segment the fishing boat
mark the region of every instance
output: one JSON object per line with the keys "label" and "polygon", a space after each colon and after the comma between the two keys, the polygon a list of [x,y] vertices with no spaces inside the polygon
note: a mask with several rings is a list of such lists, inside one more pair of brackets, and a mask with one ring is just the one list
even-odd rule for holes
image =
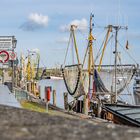
{"label": "fishing boat", "polygon": [[[64,63],[62,66],[62,71],[64,82],[66,86],[68,93],[74,97],[73,110],[75,111],[80,110],[81,113],[88,114],[94,114],[95,116],[102,117],[108,119],[108,116],[112,115],[113,116],[116,114],[112,111],[111,113],[108,109],[107,110],[106,104],[110,104],[110,106],[119,105],[124,105],[124,109],[127,105],[128,104],[125,100],[121,99],[121,96],[129,96],[133,99],[133,94],[128,91],[129,85],[133,78],[137,69],[135,65],[131,64],[122,64],[121,60],[120,53],[118,50],[118,43],[120,46],[118,39],[118,34],[119,30],[123,29],[127,30],[127,27],[123,26],[109,25],[106,27],[107,31],[104,42],[103,43],[102,48],[100,48],[99,52],[96,57],[93,57],[93,42],[95,38],[92,34],[93,28],[92,24],[93,26],[92,20],[93,16],[91,13],[90,20],[90,28],[88,38],[88,43],[85,55],[83,61],[80,61],[78,51],[78,47],[77,47],[75,34],[74,25],[71,26],[71,30],[68,46],[68,48],[70,46],[70,41],[72,42],[72,51],[73,49],[72,56],[77,56],[76,57],[76,61],[74,61],[74,57],[71,65],[67,64],[66,65],[66,60],[68,53],[69,48],[68,49],[67,47],[67,49],[65,58]],[[108,43],[112,37],[115,37],[115,43],[114,41],[115,49],[112,54],[114,55],[114,64],[110,65],[102,65],[102,63],[104,56],[105,50]],[[99,59],[99,64],[94,64],[98,62],[96,61],[97,57],[101,59]],[[126,43],[126,49],[128,49],[128,40]],[[135,104],[129,104],[129,106],[132,106]],[[85,66],[87,60],[87,67],[85,67]],[[112,121],[117,122],[113,118]],[[74,54],[74,49],[75,51],[75,55]],[[112,34],[111,36],[109,35]],[[112,109],[113,110],[113,106]]]}
{"label": "fishing boat", "polygon": [[105,111],[104,114],[103,118],[118,124],[128,125],[131,126],[140,127],[140,106],[124,105],[123,103],[122,105],[118,104],[107,104],[103,106],[103,111]]}
{"label": "fishing boat", "polygon": [[138,69],[135,76],[134,81],[133,89],[135,101],[136,105],[140,105],[140,73],[139,69]]}

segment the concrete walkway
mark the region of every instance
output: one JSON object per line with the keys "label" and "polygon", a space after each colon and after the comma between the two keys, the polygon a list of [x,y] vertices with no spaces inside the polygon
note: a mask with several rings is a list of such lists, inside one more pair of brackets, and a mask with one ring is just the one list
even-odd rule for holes
{"label": "concrete walkway", "polygon": [[16,107],[21,107],[19,102],[18,102],[14,96],[10,91],[7,86],[0,84],[0,104],[2,105],[6,105]]}
{"label": "concrete walkway", "polygon": [[140,128],[129,127],[116,125],[109,123],[97,122],[93,120],[83,119],[67,118],[59,116],[54,116],[44,113],[42,113],[34,112],[22,109],[5,106],[0,106],[0,140],[20,140],[18,139],[25,140],[94,140],[140,140]]}

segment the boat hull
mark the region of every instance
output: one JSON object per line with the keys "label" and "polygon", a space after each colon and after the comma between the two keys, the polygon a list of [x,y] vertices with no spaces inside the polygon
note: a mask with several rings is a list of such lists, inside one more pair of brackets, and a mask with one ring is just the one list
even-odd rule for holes
{"label": "boat hull", "polygon": [[113,121],[114,123],[127,125],[131,126],[135,126],[140,127],[140,106],[137,106],[123,105],[107,104],[105,106],[104,104],[103,111],[102,117],[103,115],[104,119],[110,120],[108,121]]}

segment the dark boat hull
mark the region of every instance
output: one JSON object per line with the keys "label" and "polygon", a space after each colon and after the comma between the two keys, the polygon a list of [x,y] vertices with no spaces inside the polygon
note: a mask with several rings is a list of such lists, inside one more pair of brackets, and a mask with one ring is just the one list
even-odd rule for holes
{"label": "dark boat hull", "polygon": [[113,121],[114,123],[127,125],[131,126],[135,126],[140,127],[140,106],[136,106],[124,105],[106,104],[105,104],[103,108],[103,117],[108,120]]}

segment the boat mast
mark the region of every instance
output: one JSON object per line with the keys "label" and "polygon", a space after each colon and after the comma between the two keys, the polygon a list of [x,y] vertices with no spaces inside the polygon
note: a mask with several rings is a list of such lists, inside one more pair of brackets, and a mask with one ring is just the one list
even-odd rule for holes
{"label": "boat mast", "polygon": [[[94,66],[93,51],[93,40],[95,40],[95,39],[92,34],[92,28],[93,24],[92,23],[92,19],[94,16],[91,12],[90,19],[90,27],[88,39],[88,45],[84,60],[84,62],[87,54],[88,52],[88,69],[87,67],[88,71],[89,80],[88,83],[89,81],[88,85],[89,83],[88,88],[88,93],[86,93],[86,95],[84,97],[84,114],[88,114],[88,103],[89,97],[92,93],[93,95],[93,86],[92,81],[93,83],[93,76],[94,78],[93,74]],[[92,84],[92,88],[91,86]]]}
{"label": "boat mast", "polygon": [[92,34],[92,28],[93,24],[92,23],[92,19],[94,15],[92,13],[90,16],[90,28],[88,40],[89,40],[88,49],[88,55],[89,53],[88,58],[88,66],[89,80],[89,89],[88,93],[90,94],[92,92],[90,91],[94,89],[91,89],[91,83],[93,80],[93,74],[94,66],[93,51],[93,40],[95,40],[95,39]]}
{"label": "boat mast", "polygon": [[88,52],[89,55],[88,60],[88,69],[89,75],[92,74],[93,74],[93,69],[94,63],[93,58],[93,54],[92,49],[93,51],[92,47],[93,48],[92,46],[93,40],[94,39],[92,35],[92,19],[93,15],[91,13],[90,18],[90,25],[89,38],[88,37],[89,42],[89,46],[87,47],[89,47]]}
{"label": "boat mast", "polygon": [[114,65],[115,69],[115,97],[114,102],[117,103],[117,64],[118,50],[118,31],[121,29],[126,29],[127,31],[127,27],[123,26],[113,26],[112,24],[112,28],[114,28],[115,32],[115,53],[114,51],[115,55],[115,61]]}
{"label": "boat mast", "polygon": [[118,44],[118,39],[117,41],[118,37],[118,34],[119,26],[114,26],[115,32],[115,103],[117,103],[117,60],[118,52],[117,48]]}
{"label": "boat mast", "polygon": [[88,57],[88,66],[89,80],[89,94],[91,89],[90,88],[91,81],[90,76],[93,75],[93,69],[94,65],[93,56],[93,50],[92,52],[93,48],[92,44],[93,42],[92,29],[92,19],[93,15],[91,13],[90,18],[90,25],[89,38],[89,44],[88,48],[89,46],[88,52],[89,56]]}

